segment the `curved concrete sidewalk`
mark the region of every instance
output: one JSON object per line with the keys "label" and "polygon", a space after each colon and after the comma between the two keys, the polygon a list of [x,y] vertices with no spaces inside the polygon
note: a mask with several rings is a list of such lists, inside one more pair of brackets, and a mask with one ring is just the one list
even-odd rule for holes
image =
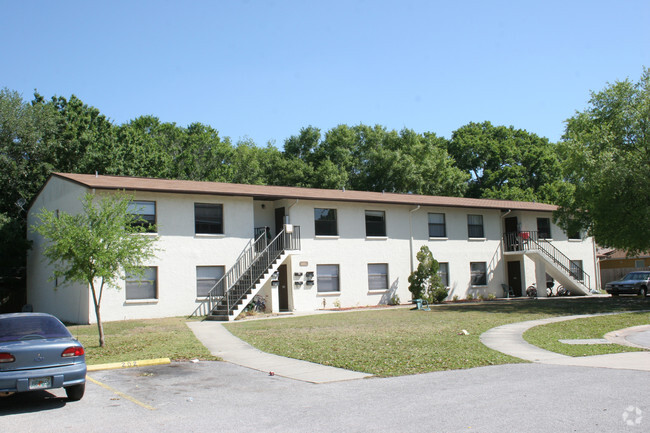
{"label": "curved concrete sidewalk", "polygon": [[371,377],[372,375],[285,357],[275,355],[260,351],[234,336],[218,322],[212,321],[186,322],[201,343],[209,349],[212,355],[220,357],[226,361],[242,366],[268,373],[272,372],[276,375],[298,380],[314,383],[326,383]]}
{"label": "curved concrete sidewalk", "polygon": [[[535,326],[587,317],[592,317],[618,313],[605,313],[603,314],[578,315],[558,317],[522,322],[505,325],[490,329],[480,336],[480,341],[490,348],[515,357],[534,362],[547,364],[581,366],[650,371],[650,352],[634,352],[578,357],[572,357],[545,350],[526,342],[523,338],[523,332]],[[615,332],[619,334],[625,333],[625,339],[630,340],[639,339],[644,342],[650,341],[650,331],[645,327],[634,327],[639,329],[627,332],[631,328]]]}

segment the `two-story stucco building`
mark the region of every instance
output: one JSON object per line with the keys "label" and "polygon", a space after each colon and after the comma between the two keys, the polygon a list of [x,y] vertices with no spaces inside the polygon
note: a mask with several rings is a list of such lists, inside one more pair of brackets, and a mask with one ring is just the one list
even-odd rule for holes
{"label": "two-story stucco building", "polygon": [[[101,307],[103,320],[115,320],[189,315],[195,312],[231,320],[257,295],[264,297],[268,311],[311,311],[326,308],[387,304],[396,294],[403,303],[411,299],[407,277],[417,265],[416,253],[426,244],[441,264],[441,277],[450,290],[450,297],[505,295],[504,286],[510,286],[519,297],[531,283],[543,288],[549,275],[575,294],[588,294],[597,284],[594,240],[575,234],[569,236],[552,222],[553,205],[537,203],[353,191],[217,183],[108,176],[53,173],[32,202],[27,216],[31,227],[40,208],[72,213],[81,211],[80,197],[87,193],[111,194],[121,189],[134,196],[133,210],[157,228],[159,253],[148,265],[143,278],[124,281],[121,290],[106,289]],[[41,254],[44,240],[30,230],[28,237],[34,242],[28,257],[27,301],[38,311],[47,311],[69,322],[88,323],[95,321],[89,288],[82,284],[56,286],[51,270]]]}

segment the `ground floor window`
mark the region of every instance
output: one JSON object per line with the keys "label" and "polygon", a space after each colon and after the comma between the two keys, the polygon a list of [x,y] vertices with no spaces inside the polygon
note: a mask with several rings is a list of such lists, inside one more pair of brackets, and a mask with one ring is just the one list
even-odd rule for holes
{"label": "ground floor window", "polygon": [[581,260],[571,260],[570,263],[570,272],[572,277],[579,281],[583,281],[584,277],[583,265],[583,261]]}
{"label": "ground floor window", "polygon": [[470,262],[471,280],[471,286],[487,286],[487,281],[486,262]]}
{"label": "ground floor window", "polygon": [[340,292],[339,275],[339,265],[317,265],[317,289],[318,293]]}
{"label": "ground floor window", "polygon": [[388,290],[388,264],[368,264],[368,282],[369,290]]}
{"label": "ground floor window", "polygon": [[[196,266],[196,277],[197,297],[207,297],[210,291],[224,275],[225,270],[225,266]],[[219,296],[223,295],[223,288],[218,289],[212,294]]]}
{"label": "ground floor window", "polygon": [[126,300],[158,299],[157,271],[157,267],[145,267],[142,274],[136,273],[127,273],[126,276],[125,286]]}
{"label": "ground floor window", "polygon": [[438,274],[440,276],[442,283],[444,287],[449,287],[449,268],[448,263],[444,262],[443,263],[439,263],[439,267]]}

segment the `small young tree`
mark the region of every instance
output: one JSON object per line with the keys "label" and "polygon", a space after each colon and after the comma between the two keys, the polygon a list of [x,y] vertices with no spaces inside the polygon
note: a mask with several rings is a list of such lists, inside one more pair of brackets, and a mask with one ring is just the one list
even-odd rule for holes
{"label": "small young tree", "polygon": [[425,299],[429,302],[440,303],[448,294],[448,290],[443,286],[441,278],[438,274],[439,268],[439,263],[434,259],[432,254],[427,246],[422,246],[416,256],[419,263],[417,269],[411,273],[408,279],[409,283],[409,290],[412,294],[413,299]]}
{"label": "small young tree", "polygon": [[133,223],[140,220],[128,210],[132,197],[119,193],[105,196],[96,201],[94,194],[86,194],[82,200],[83,212],[75,215],[62,212],[58,213],[43,208],[36,216],[41,222],[32,228],[48,241],[43,252],[49,263],[54,266],[54,278],[61,278],[66,282],[79,282],[88,284],[92,293],[99,335],[99,347],[105,347],[103,327],[101,319],[100,309],[104,287],[111,286],[119,289],[118,280],[124,277],[122,271],[141,275],[143,262],[154,256],[157,237],[135,235],[147,231],[147,227]]}

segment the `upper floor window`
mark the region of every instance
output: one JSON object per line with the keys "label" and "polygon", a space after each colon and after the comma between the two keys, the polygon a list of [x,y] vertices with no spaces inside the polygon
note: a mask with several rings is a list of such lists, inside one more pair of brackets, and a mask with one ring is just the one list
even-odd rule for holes
{"label": "upper floor window", "polygon": [[383,264],[368,264],[368,282],[369,290],[388,290],[388,264]]}
{"label": "upper floor window", "polygon": [[223,234],[223,205],[219,204],[215,204],[195,203],[195,234]]}
{"label": "upper floor window", "polygon": [[370,211],[366,210],[365,213],[366,236],[371,237],[373,236],[386,237],[385,211]]}
{"label": "upper floor window", "polygon": [[446,230],[445,213],[428,213],[428,221],[429,237],[446,237]]}
{"label": "upper floor window", "polygon": [[581,232],[578,228],[578,230],[571,231],[567,233],[568,237],[568,239],[573,240],[582,240],[582,237]]}
{"label": "upper floor window", "polygon": [[315,235],[336,236],[338,235],[337,218],[337,209],[328,209],[314,208],[315,230]]}
{"label": "upper floor window", "polygon": [[550,219],[548,218],[537,218],[537,224],[538,238],[541,239],[551,239],[551,228]]}
{"label": "upper floor window", "polygon": [[125,281],[125,294],[127,300],[135,300],[158,299],[158,286],[157,282],[158,278],[157,273],[157,267],[145,267],[142,274],[134,273],[127,273]]}
{"label": "upper floor window", "polygon": [[138,227],[143,227],[147,232],[151,232],[155,231],[156,217],[156,202],[152,201],[130,201],[128,208],[128,212],[135,216],[135,220],[132,225]]}
{"label": "upper floor window", "polygon": [[482,215],[467,215],[468,227],[468,238],[485,238],[484,234],[483,217]]}

